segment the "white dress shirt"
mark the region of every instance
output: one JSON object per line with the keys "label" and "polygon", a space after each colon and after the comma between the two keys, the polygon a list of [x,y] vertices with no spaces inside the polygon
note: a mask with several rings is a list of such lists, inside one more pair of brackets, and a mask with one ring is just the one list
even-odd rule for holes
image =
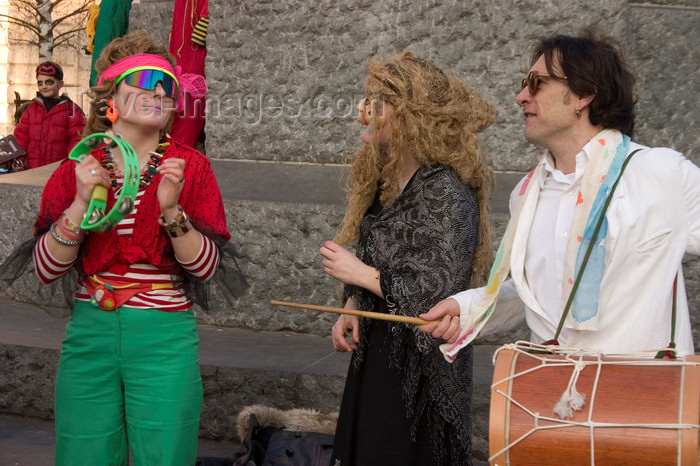
{"label": "white dress shirt", "polygon": [[[589,144],[576,157],[576,172],[566,175],[554,167],[553,157],[548,153],[542,166],[543,173],[540,179],[540,193],[527,244],[525,259],[525,277],[537,301],[552,320],[558,323],[562,314],[561,310],[564,260],[579,189],[588,157],[587,153]],[[541,247],[550,244],[551,248]]]}
{"label": "white dress shirt", "polygon": [[[648,148],[632,143],[629,152],[642,148],[630,162],[616,190],[606,213],[608,228],[603,244],[605,248],[605,261],[599,297],[599,317],[595,329],[585,328],[569,318],[559,338],[562,347],[588,348],[608,353],[628,353],[664,349],[670,341],[674,278],[678,277],[675,340],[679,354],[693,354],[694,349],[681,262],[685,253],[700,255],[700,169],[677,152],[666,148]],[[525,205],[515,230],[510,269],[511,276],[500,288],[496,308],[481,334],[501,332],[515,328],[525,318],[532,332],[531,341],[538,343],[554,338],[563,308],[561,298],[564,252],[573,209],[568,193],[580,180],[581,164],[585,165],[587,151],[583,150],[577,158],[577,169],[571,180],[551,168],[542,186],[541,196],[536,206]],[[471,328],[476,317],[472,313],[472,307],[484,294],[484,288],[477,288],[451,296],[460,304],[460,321],[463,326]],[[519,210],[520,181],[511,195],[511,214]],[[545,163],[539,169],[548,170]]]}

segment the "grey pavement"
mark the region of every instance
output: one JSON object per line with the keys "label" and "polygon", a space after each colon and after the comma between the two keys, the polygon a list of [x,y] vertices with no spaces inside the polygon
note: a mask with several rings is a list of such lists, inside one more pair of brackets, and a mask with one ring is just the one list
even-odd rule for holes
{"label": "grey pavement", "polygon": [[[55,438],[53,421],[33,418],[4,413],[0,413],[0,466],[54,466],[54,454]],[[231,457],[241,448],[237,443],[223,441],[219,442],[205,439],[199,439],[198,446],[198,456],[205,457]]]}

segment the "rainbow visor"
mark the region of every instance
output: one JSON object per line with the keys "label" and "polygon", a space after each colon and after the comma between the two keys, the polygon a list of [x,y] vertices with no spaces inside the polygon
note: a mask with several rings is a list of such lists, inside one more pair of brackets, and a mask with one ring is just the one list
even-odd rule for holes
{"label": "rainbow visor", "polygon": [[178,87],[178,82],[174,75],[170,72],[161,68],[147,67],[133,68],[121,74],[117,80],[117,83],[123,81],[127,84],[148,90],[154,90],[159,82],[160,83],[166,95],[172,98],[176,95]]}

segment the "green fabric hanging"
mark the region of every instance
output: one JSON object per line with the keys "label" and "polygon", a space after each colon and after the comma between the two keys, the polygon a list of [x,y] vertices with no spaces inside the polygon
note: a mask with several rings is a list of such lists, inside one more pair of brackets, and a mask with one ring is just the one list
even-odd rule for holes
{"label": "green fabric hanging", "polygon": [[129,15],[132,3],[132,0],[102,0],[96,27],[94,42],[90,80],[91,87],[96,85],[98,76],[95,69],[95,65],[103,49],[115,38],[123,36],[127,34],[129,25]]}

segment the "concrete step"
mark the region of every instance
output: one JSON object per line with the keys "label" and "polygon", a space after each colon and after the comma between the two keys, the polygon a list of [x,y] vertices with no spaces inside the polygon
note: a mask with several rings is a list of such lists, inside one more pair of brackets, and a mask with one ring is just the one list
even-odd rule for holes
{"label": "concrete step", "polygon": [[[200,337],[200,360],[205,396],[201,425],[201,436],[212,439],[235,439],[235,419],[242,406],[261,403],[284,409],[307,407],[326,412],[337,411],[350,355],[333,351],[331,338],[287,332],[265,332],[200,325],[198,329]],[[53,419],[53,387],[61,343],[68,318],[64,309],[47,308],[9,301],[0,301],[0,387],[0,411],[48,419]]]}
{"label": "concrete step", "polygon": [[[201,369],[204,389],[204,403],[200,425],[200,438],[217,441],[236,442],[236,417],[243,406],[260,403],[282,409],[313,408],[323,412],[338,411],[350,357],[348,353],[333,352],[331,338],[288,332],[258,332],[249,330],[199,325]],[[53,420],[53,388],[60,347],[68,317],[63,309],[0,300],[0,413],[31,417],[48,421]],[[475,348],[474,385],[474,448],[482,458],[487,450],[489,391],[492,375],[491,356],[495,347],[481,346]],[[41,445],[52,443],[40,429],[33,435],[30,430],[25,436],[33,437]],[[0,428],[0,442],[10,442]]]}
{"label": "concrete step", "polygon": [[[347,182],[347,173],[344,165],[236,160],[211,160],[222,197],[226,200],[305,203],[310,204],[330,204],[343,205],[345,201],[345,189]],[[524,174],[514,172],[500,172],[495,174],[495,189],[491,202],[491,211],[495,213],[508,213],[508,201],[510,192]],[[43,186],[60,162],[33,169],[0,176],[0,184],[39,186]]]}
{"label": "concrete step", "polygon": [[[6,466],[53,466],[55,457],[54,451],[55,445],[54,421],[0,413],[0,464]],[[229,441],[217,441],[199,438],[197,457],[232,458],[240,449],[240,443]]]}

